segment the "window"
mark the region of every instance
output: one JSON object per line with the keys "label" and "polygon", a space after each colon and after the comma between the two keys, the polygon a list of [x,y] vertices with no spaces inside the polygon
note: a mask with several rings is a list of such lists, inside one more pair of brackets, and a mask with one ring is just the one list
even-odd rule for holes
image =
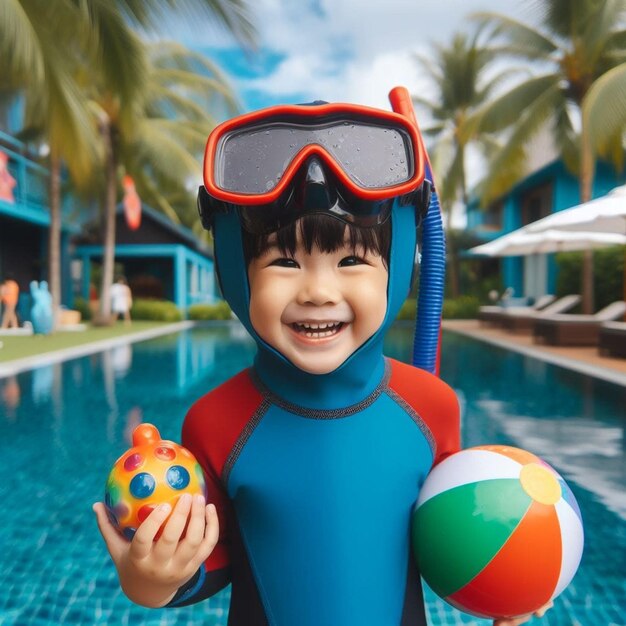
{"label": "window", "polygon": [[521,225],[525,226],[540,219],[549,215],[552,211],[552,200],[553,196],[552,189],[552,183],[547,183],[526,192],[521,196]]}
{"label": "window", "polygon": [[503,202],[499,201],[493,203],[483,211],[482,217],[481,230],[498,231],[502,229]]}

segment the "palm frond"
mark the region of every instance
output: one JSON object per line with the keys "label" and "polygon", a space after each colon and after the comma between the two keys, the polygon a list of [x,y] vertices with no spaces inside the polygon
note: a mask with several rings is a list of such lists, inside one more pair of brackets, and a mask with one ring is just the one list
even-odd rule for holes
{"label": "palm frond", "polygon": [[562,97],[558,85],[554,85],[552,89],[545,91],[527,107],[500,150],[494,154],[490,160],[488,169],[489,173],[485,180],[481,193],[481,201],[485,206],[508,190],[513,183],[517,182],[524,172],[527,161],[527,146],[539,130],[543,129],[552,120],[554,111],[560,104]]}
{"label": "palm frond", "polygon": [[465,152],[463,146],[453,145],[453,157],[449,163],[442,176],[437,177],[437,184],[439,191],[439,196],[443,206],[450,207],[459,199],[459,190],[464,188],[465,182]]}
{"label": "palm frond", "polygon": [[177,69],[168,69],[160,68],[154,70],[151,74],[151,79],[163,86],[174,85],[179,89],[183,89],[188,92],[195,92],[202,95],[209,93],[214,95],[218,94],[229,107],[233,110],[237,110],[236,98],[230,87],[219,79],[191,72],[187,70]]}
{"label": "palm frond", "polygon": [[614,52],[619,54],[623,54],[626,50],[626,30],[622,30],[614,31],[607,37],[606,43],[607,53],[610,54]]}
{"label": "palm frond", "polygon": [[190,175],[200,179],[202,174],[200,163],[196,155],[192,154],[182,146],[180,141],[173,137],[169,131],[163,128],[159,120],[144,119],[139,124],[137,138],[132,147],[137,153],[139,159],[150,164],[153,170],[164,176],[182,180],[186,180]]}
{"label": "palm frond", "polygon": [[108,107],[108,113],[114,124],[123,127],[126,133],[131,133],[134,126],[134,114],[146,85],[148,70],[148,61],[145,49],[137,34],[130,28],[124,17],[115,4],[109,0],[89,0],[90,31],[92,36],[90,43],[90,52],[93,56],[92,66],[97,68],[100,75],[95,77],[95,98],[106,98],[115,103],[115,111]]}
{"label": "palm frond", "polygon": [[624,104],[626,100],[626,62],[607,72],[592,84],[583,101],[582,110],[583,127],[588,134],[592,144],[599,153],[606,153],[616,136],[621,137],[626,125],[626,108]]}
{"label": "palm frond", "polygon": [[150,84],[147,89],[146,94],[146,113],[148,117],[162,117],[169,115],[188,119],[198,121],[206,120],[214,126],[215,121],[207,107],[199,104],[186,96],[166,87],[156,84]]}
{"label": "palm frond", "polygon": [[145,172],[141,170],[132,174],[139,194],[143,202],[145,202],[150,206],[159,210],[170,219],[174,223],[178,225],[181,221],[178,213],[170,203],[162,192],[152,181],[151,177],[147,176]]}
{"label": "palm frond", "polygon": [[32,81],[39,82],[43,79],[43,62],[41,46],[36,33],[22,3],[17,0],[4,0],[0,5],[0,73],[3,77],[3,82],[20,83],[24,84],[26,78]]}
{"label": "palm frond", "polygon": [[438,104],[434,101],[428,98],[422,96],[414,95],[414,93],[411,97],[414,105],[420,106],[432,111],[438,108]]}
{"label": "palm frond", "polygon": [[[616,34],[614,30],[615,25],[621,22],[626,6],[622,0],[604,0],[603,2],[595,3],[592,11],[581,11],[581,29],[582,35],[578,39],[584,47],[584,53],[592,64],[596,64],[606,52],[608,45],[615,40]],[[581,7],[587,3],[571,3],[573,7]]]}
{"label": "palm frond", "polygon": [[211,19],[234,35],[238,42],[246,49],[252,49],[256,47],[257,33],[254,23],[253,14],[248,0],[170,0],[177,13],[186,14],[192,22],[201,18]]}
{"label": "palm frond", "polygon": [[500,87],[506,80],[507,82],[513,77],[524,73],[527,79],[531,76],[526,68],[518,67],[509,67],[498,72],[494,75],[478,89],[476,99],[480,102],[486,102],[490,98],[494,91]]}
{"label": "palm frond", "polygon": [[564,101],[555,111],[553,129],[553,134],[556,145],[567,169],[575,175],[580,171],[580,143],[579,136],[574,128],[567,101]]}
{"label": "palm frond", "polygon": [[559,87],[559,75],[547,74],[538,77],[534,77],[517,86],[477,111],[468,122],[468,131],[477,132],[492,132],[501,130],[514,124],[520,118],[520,112],[525,111],[546,94]]}
{"label": "palm frond", "polygon": [[559,48],[558,44],[549,37],[533,27],[520,21],[505,15],[489,12],[475,12],[469,18],[483,28],[490,28],[493,37],[504,37],[510,44],[501,46],[501,51],[531,59],[546,59]]}

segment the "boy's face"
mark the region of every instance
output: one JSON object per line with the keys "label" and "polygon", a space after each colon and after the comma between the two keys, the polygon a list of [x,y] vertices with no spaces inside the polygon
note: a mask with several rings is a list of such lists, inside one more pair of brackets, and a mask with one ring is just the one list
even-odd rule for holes
{"label": "boy's face", "polygon": [[354,250],[347,242],[333,252],[325,253],[314,247],[308,255],[299,237],[294,257],[284,256],[270,238],[270,247],[259,257],[252,259],[248,268],[250,291],[250,321],[259,336],[301,370],[314,374],[325,374],[333,371],[379,329],[386,315],[388,273],[381,256],[358,249]]}

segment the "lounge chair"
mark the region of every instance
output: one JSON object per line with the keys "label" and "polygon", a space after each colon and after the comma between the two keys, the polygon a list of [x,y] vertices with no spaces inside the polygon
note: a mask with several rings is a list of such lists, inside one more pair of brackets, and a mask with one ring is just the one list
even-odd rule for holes
{"label": "lounge chair", "polygon": [[535,320],[549,316],[564,313],[578,305],[581,299],[580,295],[574,294],[561,297],[540,311],[530,311],[517,314],[511,311],[504,314],[501,322],[503,327],[513,332],[531,332],[535,324]]}
{"label": "lounge chair", "polygon": [[522,313],[541,310],[550,304],[555,300],[555,296],[550,294],[539,297],[532,306],[514,306],[492,305],[487,305],[479,307],[478,319],[481,325],[497,325],[501,323],[502,317],[506,312]]}
{"label": "lounge chair", "polygon": [[617,357],[626,358],[626,322],[606,322],[601,325],[599,332],[598,348],[601,354],[606,354],[610,356]]}
{"label": "lounge chair", "polygon": [[563,346],[591,346],[598,345],[599,333],[602,323],[621,319],[626,311],[626,302],[620,301],[615,301],[593,315],[554,315],[535,320],[533,333],[535,342]]}

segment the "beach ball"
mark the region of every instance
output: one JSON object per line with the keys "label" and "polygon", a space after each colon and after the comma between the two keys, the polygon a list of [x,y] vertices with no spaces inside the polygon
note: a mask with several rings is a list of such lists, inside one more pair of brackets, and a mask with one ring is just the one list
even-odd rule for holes
{"label": "beach ball", "polygon": [[488,445],[463,450],[445,459],[430,472],[422,488],[412,517],[412,536],[414,553],[422,576],[435,593],[460,610],[481,617],[494,619],[515,617],[533,612],[561,593],[574,576],[582,555],[584,536],[580,510],[571,491],[561,476],[548,464],[532,453],[510,446]]}
{"label": "beach ball", "polygon": [[111,521],[127,539],[132,539],[140,523],[160,504],[167,503],[174,507],[181,494],[185,493],[206,495],[204,478],[201,467],[191,452],[174,442],[161,439],[158,429],[150,423],[139,424],[133,432],[133,446],[116,461],[107,479],[104,500]]}

